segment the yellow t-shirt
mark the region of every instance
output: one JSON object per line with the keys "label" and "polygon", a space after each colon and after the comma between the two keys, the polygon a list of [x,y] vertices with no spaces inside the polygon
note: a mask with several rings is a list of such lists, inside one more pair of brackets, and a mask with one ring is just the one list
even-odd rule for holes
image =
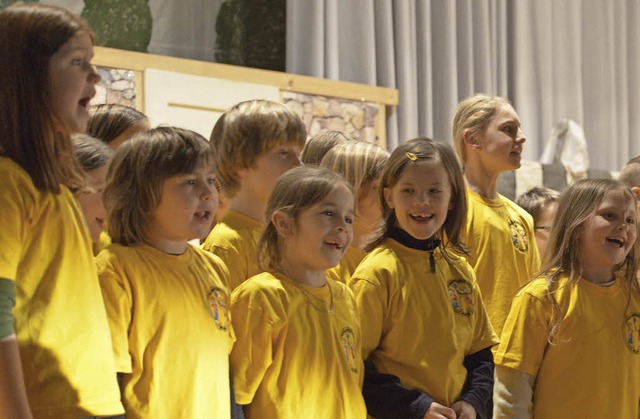
{"label": "yellow t-shirt", "polygon": [[229,300],[226,285],[227,269],[217,257],[191,245],[183,255],[170,255],[141,244],[131,247],[112,244],[98,255],[97,260],[99,276],[110,323],[117,370],[125,374],[123,381],[123,401],[128,418],[224,418],[230,416],[230,402],[228,356],[234,339],[228,311]]}
{"label": "yellow t-shirt", "polygon": [[561,418],[638,418],[638,407],[640,400],[640,294],[636,291],[631,292],[627,282],[619,278],[611,287],[602,287],[582,279],[576,283],[568,284],[565,276],[554,295],[564,313],[564,319],[553,345],[548,344],[552,311],[552,302],[547,296],[548,287],[545,278],[535,279],[517,294],[505,325],[495,358],[496,364],[515,369],[536,377],[533,398],[533,417],[546,419]]}
{"label": "yellow t-shirt", "polygon": [[[247,418],[312,418],[317,419],[366,418],[366,409],[361,392],[363,365],[360,350],[361,338],[357,312],[352,292],[343,284],[328,279],[328,286],[316,288],[296,283],[281,275],[276,276],[265,272],[246,281],[232,293],[231,309],[234,328],[238,339],[231,354],[231,361],[236,399],[239,404],[246,405],[245,412]],[[328,311],[333,306],[333,314]]]}
{"label": "yellow t-shirt", "polygon": [[92,255],[90,238],[75,198],[65,186],[58,195],[38,190],[26,172],[10,159],[0,157],[0,277],[15,281],[16,303],[13,312],[27,394],[34,418],[61,418],[94,415],[103,416],[114,415],[122,412],[113,359],[109,350],[109,330]]}
{"label": "yellow t-shirt", "polygon": [[259,273],[257,262],[257,246],[265,227],[261,222],[231,209],[212,230],[203,244],[202,248],[219,256],[230,269],[229,290],[232,291],[248,278]]}
{"label": "yellow t-shirt", "polygon": [[387,239],[364,259],[353,274],[349,285],[354,292],[360,315],[363,338],[363,358],[373,362],[379,372],[396,375],[404,386],[422,391],[441,404],[450,406],[460,395],[467,376],[467,371],[463,364],[464,357],[497,344],[497,339],[487,317],[472,269],[464,259],[453,255],[453,263],[449,264],[443,257],[440,249],[434,250],[435,272],[431,272],[430,252],[408,248],[392,239]]}
{"label": "yellow t-shirt", "polygon": [[346,284],[357,267],[367,254],[366,252],[356,247],[350,246],[345,253],[339,264],[333,268],[327,270],[327,277]]}
{"label": "yellow t-shirt", "polygon": [[466,225],[461,232],[461,240],[467,246],[469,255],[464,255],[475,272],[488,314],[496,333],[500,334],[512,300],[519,288],[531,280],[540,267],[540,259],[534,235],[532,217],[524,210],[508,199],[500,195],[496,200],[487,199],[467,188],[468,203],[469,207]]}
{"label": "yellow t-shirt", "polygon": [[93,252],[94,256],[97,256],[100,252],[106,248],[112,243],[111,238],[106,231],[102,231],[100,234],[99,239],[98,241],[93,243],[92,248],[93,246]]}

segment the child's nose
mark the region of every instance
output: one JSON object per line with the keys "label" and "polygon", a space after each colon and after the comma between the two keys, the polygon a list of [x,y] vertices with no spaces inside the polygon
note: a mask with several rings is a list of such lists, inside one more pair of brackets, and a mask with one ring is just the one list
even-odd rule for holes
{"label": "child's nose", "polygon": [[519,128],[516,140],[516,143],[521,144],[522,144],[526,141],[526,137],[523,132],[522,129]]}

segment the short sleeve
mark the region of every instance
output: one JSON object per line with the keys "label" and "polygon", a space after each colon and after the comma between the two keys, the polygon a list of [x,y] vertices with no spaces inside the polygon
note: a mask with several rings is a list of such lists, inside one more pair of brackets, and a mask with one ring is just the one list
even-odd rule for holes
{"label": "short sleeve", "polygon": [[547,305],[542,299],[527,292],[525,287],[513,300],[510,312],[506,320],[495,357],[496,364],[524,372],[530,375],[537,376],[547,345],[549,330],[548,326],[549,312]]}
{"label": "short sleeve", "polygon": [[105,306],[110,329],[115,362],[117,372],[122,373],[132,373],[132,359],[129,351],[128,332],[131,321],[132,305],[132,297],[130,288],[128,282],[123,273],[118,271],[111,262],[107,260],[108,253],[103,251],[97,260],[98,274],[99,280]]}
{"label": "short sleeve", "polygon": [[236,341],[230,356],[230,364],[233,377],[234,388],[237,404],[246,405],[251,403],[260,384],[273,360],[273,339],[274,327],[272,321],[266,317],[263,310],[251,303],[251,297],[233,292],[231,302],[231,315]]}
{"label": "short sleeve", "polygon": [[[33,207],[33,201],[28,192],[33,186],[20,181],[16,176],[8,175],[9,179],[3,179],[0,183],[0,220],[2,220],[2,226],[0,230],[0,278],[4,278],[10,280],[15,281],[17,275],[18,267],[22,258],[23,248],[25,240],[26,230],[29,224],[29,219],[31,216],[29,207]],[[32,205],[28,205],[31,201]]]}

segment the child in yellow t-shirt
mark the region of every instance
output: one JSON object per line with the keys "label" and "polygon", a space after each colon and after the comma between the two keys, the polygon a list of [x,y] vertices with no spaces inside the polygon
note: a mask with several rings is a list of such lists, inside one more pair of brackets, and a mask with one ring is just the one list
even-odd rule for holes
{"label": "child in yellow t-shirt", "polygon": [[515,297],[496,353],[495,418],[638,418],[640,398],[640,291],[635,277],[637,261],[636,228],[637,215],[634,196],[621,182],[604,179],[586,179],[572,184],[561,196],[549,243],[549,257],[539,276],[524,287]]}
{"label": "child in yellow t-shirt", "polygon": [[479,94],[459,102],[453,124],[453,142],[462,165],[467,186],[468,213],[460,237],[468,248],[468,253],[462,254],[473,268],[484,300],[489,317],[496,332],[500,334],[512,300],[518,289],[529,281],[539,268],[540,258],[534,237],[533,220],[529,214],[513,202],[497,192],[497,180],[500,173],[519,168],[525,139],[518,116],[507,99]]}
{"label": "child in yellow t-shirt", "polygon": [[223,114],[216,123],[211,133],[211,142],[216,152],[216,160],[219,180],[224,194],[231,199],[228,212],[217,223],[203,244],[203,248],[217,255],[232,269],[229,285],[231,291],[249,277],[259,272],[256,260],[257,243],[264,228],[264,213],[269,196],[278,176],[295,166],[300,165],[299,155],[306,138],[306,132],[303,122],[297,114],[280,103],[264,100],[253,100],[239,103]]}
{"label": "child in yellow t-shirt", "polygon": [[351,186],[341,177],[324,168],[299,167],[281,176],[274,188],[265,215],[270,221],[260,241],[259,254],[260,265],[266,271],[245,281],[232,294],[231,308],[233,324],[238,339],[230,355],[237,402],[245,407],[245,416],[249,418],[366,418],[366,410],[360,388],[363,370],[360,348],[361,336],[357,312],[353,295],[345,285],[327,278],[326,271],[338,263],[352,240],[352,225],[354,214],[354,199]]}
{"label": "child in yellow t-shirt", "polygon": [[320,167],[326,167],[341,175],[352,184],[356,198],[356,217],[353,223],[354,238],[345,255],[338,266],[329,270],[329,274],[332,279],[347,283],[355,269],[366,255],[364,248],[374,233],[380,226],[382,219],[381,211],[378,201],[378,189],[380,178],[380,174],[389,156],[389,152],[373,144],[359,141],[349,141],[330,149],[320,163]]}
{"label": "child in yellow t-shirt", "polygon": [[113,150],[99,140],[86,134],[75,134],[72,139],[74,146],[76,158],[82,167],[84,172],[86,181],[84,187],[74,192],[79,203],[92,240],[95,254],[98,254],[95,250],[97,244],[103,231],[106,218],[106,211],[104,207],[103,196],[103,192],[106,185],[107,174],[113,154]]}
{"label": "child in yellow t-shirt", "polygon": [[378,418],[489,418],[493,383],[493,363],[491,347],[498,342],[487,316],[473,271],[465,259],[454,254],[453,250],[461,251],[460,231],[463,227],[467,209],[463,176],[454,152],[447,144],[424,138],[418,138],[403,143],[393,151],[381,175],[379,195],[385,225],[371,245],[370,252],[352,275],[349,285],[354,292],[360,315],[363,338],[362,350],[366,368],[363,392],[369,413]]}
{"label": "child in yellow t-shirt", "polygon": [[117,370],[121,375],[122,398],[127,417],[135,418],[230,417],[230,399],[228,357],[234,338],[228,314],[227,268],[218,257],[187,243],[209,229],[218,202],[215,181],[214,153],[209,143],[197,133],[180,128],[160,127],[138,135],[120,147],[113,160],[107,187],[104,194],[108,217],[107,230],[114,242],[97,256],[98,273],[109,320]]}
{"label": "child in yellow t-shirt", "polygon": [[70,135],[86,130],[88,117],[87,108],[100,78],[92,64],[94,35],[86,23],[66,10],[52,6],[19,3],[0,10],[0,198],[0,363],[0,418],[60,418],[115,415],[122,412],[112,355],[104,348],[109,346],[109,331],[91,250],[91,241],[75,198],[69,189],[84,186],[82,169],[75,160]]}

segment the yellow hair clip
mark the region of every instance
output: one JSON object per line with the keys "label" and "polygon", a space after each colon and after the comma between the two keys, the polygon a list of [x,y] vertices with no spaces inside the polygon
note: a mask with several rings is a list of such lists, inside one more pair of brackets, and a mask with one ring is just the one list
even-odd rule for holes
{"label": "yellow hair clip", "polygon": [[409,160],[414,161],[414,162],[418,160],[418,156],[415,154],[410,152],[406,152],[405,154]]}

